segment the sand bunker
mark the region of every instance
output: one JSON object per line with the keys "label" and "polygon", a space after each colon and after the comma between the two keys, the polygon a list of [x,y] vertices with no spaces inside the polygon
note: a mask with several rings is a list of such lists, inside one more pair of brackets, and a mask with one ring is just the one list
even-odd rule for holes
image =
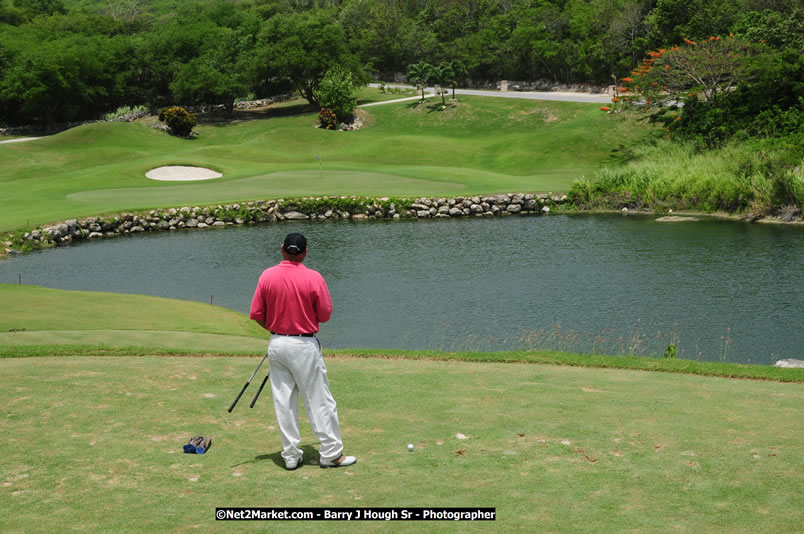
{"label": "sand bunker", "polygon": [[153,180],[170,181],[183,181],[204,180],[218,178],[222,176],[222,174],[206,168],[187,166],[164,166],[153,169],[146,173],[146,177]]}

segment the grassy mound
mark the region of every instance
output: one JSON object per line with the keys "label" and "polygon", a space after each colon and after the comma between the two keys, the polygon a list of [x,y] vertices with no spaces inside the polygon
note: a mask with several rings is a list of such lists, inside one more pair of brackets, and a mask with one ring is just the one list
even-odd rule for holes
{"label": "grassy mound", "polygon": [[[243,122],[200,125],[198,139],[179,139],[149,127],[148,123],[99,123],[79,127],[35,142],[0,145],[0,230],[10,230],[69,218],[124,210],[293,196],[336,195],[405,196],[471,194],[519,191],[567,191],[573,181],[604,165],[620,146],[635,143],[645,135],[645,128],[608,120],[595,105],[586,104],[465,97],[440,113],[431,102],[396,103],[364,109],[366,126],[355,132],[335,132],[315,128],[316,114],[310,113]],[[172,184],[155,182],[144,177],[150,169],[166,165],[196,165],[222,172],[223,178],[209,181]]]}

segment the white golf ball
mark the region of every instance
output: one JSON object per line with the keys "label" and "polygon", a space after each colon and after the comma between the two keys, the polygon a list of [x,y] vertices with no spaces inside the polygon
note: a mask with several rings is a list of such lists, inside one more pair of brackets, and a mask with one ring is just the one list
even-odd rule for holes
{"label": "white golf ball", "polygon": [[408,450],[412,452],[414,450],[414,446],[411,442],[411,444],[408,444]]}

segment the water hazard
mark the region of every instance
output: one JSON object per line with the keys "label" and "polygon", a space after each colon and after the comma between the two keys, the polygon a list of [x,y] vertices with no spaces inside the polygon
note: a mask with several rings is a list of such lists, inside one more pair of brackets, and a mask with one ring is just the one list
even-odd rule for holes
{"label": "water hazard", "polygon": [[280,241],[289,230],[307,234],[310,250],[306,264],[320,271],[327,281],[336,307],[332,320],[321,328],[322,344],[333,348],[354,347],[484,351],[543,348],[595,353],[661,356],[670,342],[677,346],[679,358],[769,364],[780,358],[804,357],[804,228],[715,221],[691,223],[662,223],[643,218],[597,215],[494,218],[490,219],[368,222],[296,222],[214,230],[174,232],[98,241],[0,260],[0,282],[33,284],[56,288],[147,294],[210,303],[247,313],[254,287],[262,270],[278,261]]}

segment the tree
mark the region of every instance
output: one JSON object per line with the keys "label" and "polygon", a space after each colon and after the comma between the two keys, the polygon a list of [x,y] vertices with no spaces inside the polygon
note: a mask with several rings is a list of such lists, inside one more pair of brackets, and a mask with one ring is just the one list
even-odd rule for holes
{"label": "tree", "polygon": [[0,4],[0,24],[8,24],[14,26],[22,25],[26,20],[26,14],[23,10],[13,6],[2,4]]}
{"label": "tree", "polygon": [[51,41],[42,42],[17,53],[0,81],[0,101],[4,108],[13,110],[13,115],[7,117],[10,122],[38,122],[46,124],[76,120],[95,116],[106,109],[110,103],[118,100],[123,89],[116,74],[119,50],[114,46],[115,41],[98,36],[92,37],[74,35]]}
{"label": "tree", "polygon": [[658,108],[650,118],[655,121],[663,123],[672,134],[692,138],[710,147],[718,146],[723,141],[737,134],[763,137],[782,136],[801,131],[800,107],[804,97],[801,81],[804,61],[797,51],[790,49],[780,52],[733,37],[721,38],[711,37],[701,43],[687,39],[686,45],[653,52],[634,73],[634,77],[624,79],[633,91],[640,95],[648,107]]}
{"label": "tree", "polygon": [[67,14],[67,10],[61,0],[15,0],[14,6],[28,12],[31,16],[42,15]]}
{"label": "tree", "polygon": [[702,96],[705,102],[711,105],[717,95],[731,91],[739,84],[756,76],[759,66],[755,59],[760,52],[759,47],[736,37],[719,38],[714,36],[700,42],[685,39],[685,45],[648,52],[649,57],[633,72],[634,77],[627,80],[633,89],[644,96],[648,105],[662,105],[669,102],[680,102],[691,97]]}
{"label": "tree", "polygon": [[749,12],[735,25],[733,31],[745,39],[752,42],[764,42],[769,46],[779,49],[790,48],[801,51],[804,47],[804,10],[796,9],[786,15],[775,11],[767,10],[760,13],[755,11]]}
{"label": "tree", "polygon": [[221,28],[214,37],[210,39],[210,44],[198,57],[194,58],[180,68],[170,87],[176,101],[194,104],[222,104],[230,114],[233,110],[236,98],[246,94],[253,85],[254,70],[251,64],[251,55],[253,44],[248,37],[227,28]]}
{"label": "tree", "polygon": [[[767,52],[763,54],[755,77],[740,84],[732,91],[717,94],[711,106],[702,101],[687,101],[682,110],[682,118],[673,130],[683,136],[701,140],[709,146],[716,146],[735,135],[759,137],[779,137],[790,136],[791,146],[800,145],[801,132],[804,127],[801,110],[804,99],[804,84],[800,83],[804,75],[804,57],[794,49],[786,49],[780,52]],[[796,161],[795,150],[790,150],[791,166],[800,165],[800,155]]]}
{"label": "tree", "polygon": [[445,92],[444,87],[455,83],[455,74],[450,63],[446,62],[443,62],[438,65],[431,68],[430,71],[430,77],[431,81],[438,85],[442,98],[442,106],[446,106],[445,99]]}
{"label": "tree", "polygon": [[338,121],[344,122],[348,122],[352,120],[356,106],[355,85],[352,73],[340,66],[336,66],[329,69],[322,79],[316,91],[315,96],[317,101],[322,108],[328,108],[334,112]]}
{"label": "tree", "polygon": [[648,47],[649,27],[645,21],[645,15],[650,7],[649,2],[639,1],[633,3],[628,2],[612,17],[608,30],[603,38],[604,46],[615,51],[619,57],[619,62],[626,72],[636,67],[643,56]]}
{"label": "tree", "polygon": [[288,80],[309,103],[317,104],[315,93],[324,75],[328,69],[337,64],[346,65],[353,71],[360,71],[347,49],[343,28],[333,19],[332,12],[324,10],[315,10],[310,12],[300,13],[280,14],[270,19],[260,33],[256,55],[259,67],[258,79],[265,87],[280,78]]}
{"label": "tree", "polygon": [[422,102],[424,99],[425,86],[429,81],[433,67],[429,64],[423,61],[415,64],[408,65],[406,76],[409,83],[422,86],[421,87]]}
{"label": "tree", "polygon": [[653,47],[663,43],[681,42],[684,37],[700,40],[713,35],[723,35],[729,32],[734,23],[739,19],[743,11],[743,2],[731,0],[658,0],[655,7],[651,10],[646,20],[651,29]]}
{"label": "tree", "polygon": [[131,24],[141,13],[143,9],[140,4],[140,0],[107,0],[107,6],[106,10],[110,17],[116,20],[121,20]]}
{"label": "tree", "polygon": [[453,60],[448,63],[453,74],[450,84],[452,88],[453,92],[452,100],[455,100],[455,90],[458,84],[458,80],[464,78],[469,74],[463,62],[459,60]]}

